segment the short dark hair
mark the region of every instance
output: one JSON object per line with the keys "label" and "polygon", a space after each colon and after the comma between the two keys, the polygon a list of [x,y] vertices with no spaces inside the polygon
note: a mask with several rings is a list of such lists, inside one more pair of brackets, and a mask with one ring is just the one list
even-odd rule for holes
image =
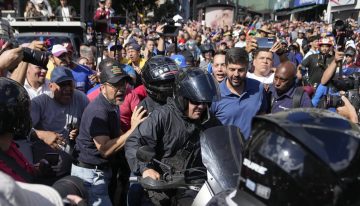
{"label": "short dark hair", "polygon": [[227,53],[225,52],[227,51],[222,50],[218,50],[214,53],[214,57],[217,55],[225,55],[225,57]]}
{"label": "short dark hair", "polygon": [[256,58],[259,54],[261,52],[270,52],[270,49],[264,48],[260,48],[256,49],[254,52],[253,50],[253,54],[252,52],[254,58]]}
{"label": "short dark hair", "polygon": [[312,42],[319,39],[319,36],[315,35],[314,36],[310,36],[308,39],[308,42]]}
{"label": "short dark hair", "polygon": [[246,49],[240,48],[235,47],[228,50],[227,51],[225,58],[225,63],[226,65],[233,64],[246,64],[246,66],[249,62],[249,60],[248,53],[244,50]]}

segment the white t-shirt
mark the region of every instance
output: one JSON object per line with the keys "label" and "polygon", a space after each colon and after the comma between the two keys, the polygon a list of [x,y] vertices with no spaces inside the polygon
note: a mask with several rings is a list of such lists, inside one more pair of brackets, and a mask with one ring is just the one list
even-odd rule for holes
{"label": "white t-shirt", "polygon": [[271,74],[266,77],[258,76],[253,73],[248,72],[247,75],[248,78],[254,79],[261,82],[261,83],[266,84],[272,84],[273,82],[274,77],[274,73],[269,73]]}
{"label": "white t-shirt", "polygon": [[246,47],[246,41],[240,41],[236,43],[235,46],[235,47],[242,48]]}
{"label": "white t-shirt", "polygon": [[68,7],[64,7],[61,9],[63,20],[64,21],[70,21],[70,18],[68,18],[70,15],[69,8]]}
{"label": "white t-shirt", "polygon": [[33,98],[38,96],[42,94],[45,94],[50,95],[51,93],[51,92],[48,86],[49,85],[49,81],[46,79],[43,85],[41,86],[37,89],[33,88],[29,83],[27,79],[25,79],[24,87],[28,93],[30,99],[34,99]]}

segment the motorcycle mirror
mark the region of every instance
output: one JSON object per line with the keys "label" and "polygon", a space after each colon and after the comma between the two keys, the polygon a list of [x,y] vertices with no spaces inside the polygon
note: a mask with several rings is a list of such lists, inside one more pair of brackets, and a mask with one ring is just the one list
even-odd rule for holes
{"label": "motorcycle mirror", "polygon": [[137,150],[136,155],[136,156],[139,161],[147,163],[152,161],[155,156],[155,154],[156,154],[154,149],[149,146],[145,145],[146,146],[142,146]]}

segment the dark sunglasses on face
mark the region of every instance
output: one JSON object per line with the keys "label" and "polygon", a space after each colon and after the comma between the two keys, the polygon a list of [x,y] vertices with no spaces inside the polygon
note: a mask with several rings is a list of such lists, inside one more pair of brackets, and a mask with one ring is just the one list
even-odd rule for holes
{"label": "dark sunglasses on face", "polygon": [[74,82],[73,84],[73,81],[69,80],[71,81],[64,81],[56,84],[58,85],[58,86],[62,88],[63,87],[69,86],[73,86]]}
{"label": "dark sunglasses on face", "polygon": [[211,103],[207,102],[199,102],[191,100],[189,100],[191,104],[199,106],[197,105],[208,105]]}

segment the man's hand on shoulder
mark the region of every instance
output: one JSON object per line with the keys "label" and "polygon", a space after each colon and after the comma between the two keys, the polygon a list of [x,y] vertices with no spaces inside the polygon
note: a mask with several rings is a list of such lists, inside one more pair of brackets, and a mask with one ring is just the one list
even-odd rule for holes
{"label": "man's hand on shoulder", "polygon": [[134,109],[134,111],[131,118],[131,128],[133,129],[135,128],[148,117],[146,115],[147,110],[144,109],[143,106],[137,107],[137,105]]}

